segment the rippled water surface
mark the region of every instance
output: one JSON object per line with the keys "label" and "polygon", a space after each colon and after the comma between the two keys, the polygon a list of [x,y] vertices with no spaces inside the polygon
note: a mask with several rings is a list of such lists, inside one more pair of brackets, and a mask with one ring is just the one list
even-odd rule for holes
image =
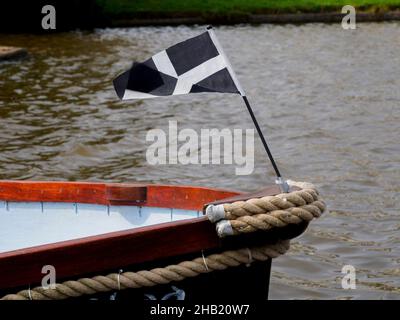
{"label": "rippled water surface", "polygon": [[[302,26],[242,26],[217,28],[217,33],[245,88],[284,176],[296,180],[313,182],[318,185],[328,204],[330,212],[311,225],[305,234],[293,241],[290,252],[274,261],[270,297],[294,299],[400,299],[400,293],[400,185],[400,23],[382,23],[378,24],[359,24],[356,31],[345,31],[338,25],[309,24]],[[110,81],[119,73],[130,66],[132,60],[143,60],[162,49],[202,31],[204,27],[161,27],[154,28],[112,29],[51,35],[0,35],[0,45],[26,46],[31,54],[28,60],[0,63],[0,179],[82,180],[123,182],[130,181],[149,181],[155,183],[191,184],[246,190],[253,190],[273,182],[273,172],[258,140],[256,146],[256,168],[252,175],[235,177],[235,165],[168,165],[155,167],[146,163],[146,131],[152,128],[167,128],[169,120],[177,120],[180,128],[253,128],[239,95],[202,94],[143,101],[118,102]],[[349,263],[357,269],[357,290],[341,290],[341,268]]]}

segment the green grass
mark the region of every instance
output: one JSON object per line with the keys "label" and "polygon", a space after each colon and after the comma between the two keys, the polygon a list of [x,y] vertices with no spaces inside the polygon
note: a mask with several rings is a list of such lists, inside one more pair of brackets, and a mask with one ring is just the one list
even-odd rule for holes
{"label": "green grass", "polygon": [[384,11],[400,8],[400,0],[252,0],[218,0],[214,1],[204,0],[96,0],[98,4],[102,7],[105,14],[112,17],[119,16],[145,16],[146,14],[154,16],[161,15],[183,16],[187,14],[224,14],[271,13],[315,12],[334,11],[338,11],[345,5],[350,4],[363,11]]}

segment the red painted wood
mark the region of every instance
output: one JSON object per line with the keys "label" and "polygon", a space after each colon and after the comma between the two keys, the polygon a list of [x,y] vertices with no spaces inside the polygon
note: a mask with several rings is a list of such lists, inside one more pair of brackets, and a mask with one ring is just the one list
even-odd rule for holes
{"label": "red painted wood", "polygon": [[233,196],[238,194],[238,192],[200,187],[184,186],[160,186],[156,185],[103,183],[75,182],[12,181],[0,181],[0,200],[9,201],[19,201],[70,202],[87,203],[109,205],[107,204],[129,205],[133,205],[137,204],[156,207],[177,208],[191,210],[201,210],[204,204],[210,202],[227,197]]}
{"label": "red painted wood", "polygon": [[17,201],[49,201],[72,202],[77,202],[88,203],[105,204],[107,201],[105,195],[105,184],[101,183],[69,182],[47,182],[25,181],[0,181],[0,200]]}
{"label": "red painted wood", "polygon": [[169,186],[163,186],[149,185],[147,188],[147,206],[162,207],[170,207],[179,209],[196,210],[202,210],[204,205],[209,202],[233,196],[238,194],[238,192],[224,190],[204,188],[200,187],[182,186],[176,188]]}
{"label": "red painted wood", "polygon": [[76,276],[88,273],[120,268],[125,266],[157,260],[189,253],[199,252],[220,246],[220,241],[215,232],[215,227],[204,217],[194,219],[162,224],[107,234],[76,240],[68,241],[0,254],[0,289],[40,283],[43,276],[40,271],[44,265],[53,265],[56,269],[57,279]]}
{"label": "red painted wood", "polygon": [[105,184],[105,197],[108,202],[107,204],[122,205],[142,205],[146,203],[147,197],[147,186],[143,185],[121,184]]}

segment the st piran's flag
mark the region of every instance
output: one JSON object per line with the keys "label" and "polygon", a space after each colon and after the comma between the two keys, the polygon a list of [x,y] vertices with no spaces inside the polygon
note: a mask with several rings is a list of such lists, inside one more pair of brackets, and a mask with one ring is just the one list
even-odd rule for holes
{"label": "st piran's flag", "polygon": [[208,92],[237,93],[244,95],[235,74],[218,41],[212,29],[208,29],[207,31],[195,37],[174,45],[171,47],[158,53],[142,63],[134,62],[131,68],[114,79],[114,88],[120,100],[153,98],[163,96],[177,95],[193,93]]}

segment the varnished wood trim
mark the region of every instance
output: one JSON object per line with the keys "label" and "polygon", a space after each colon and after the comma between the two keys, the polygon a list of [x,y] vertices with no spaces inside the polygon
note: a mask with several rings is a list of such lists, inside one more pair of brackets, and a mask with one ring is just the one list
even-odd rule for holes
{"label": "varnished wood trim", "polygon": [[0,200],[6,201],[59,202],[72,202],[98,204],[109,205],[107,204],[122,205],[138,205],[158,207],[167,207],[191,210],[201,210],[205,203],[232,196],[239,194],[233,191],[200,187],[185,186],[159,185],[130,184],[78,182],[55,182],[33,181],[0,181]]}

